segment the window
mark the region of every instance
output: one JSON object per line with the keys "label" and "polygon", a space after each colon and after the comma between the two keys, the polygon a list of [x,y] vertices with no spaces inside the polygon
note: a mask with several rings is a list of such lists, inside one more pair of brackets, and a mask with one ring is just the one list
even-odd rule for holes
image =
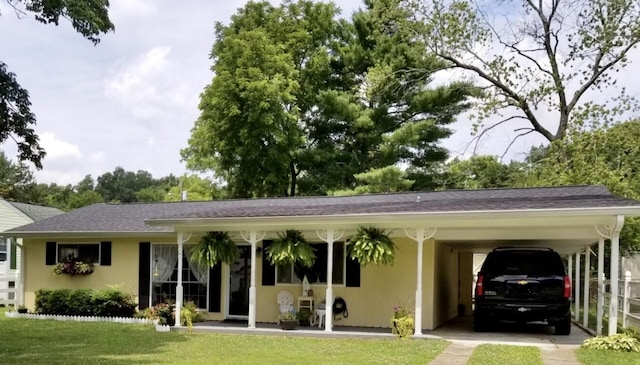
{"label": "window", "polygon": [[[297,264],[289,266],[278,266],[276,269],[276,283],[281,284],[296,284],[301,283],[305,275],[311,284],[316,283],[327,283],[327,275],[326,271],[327,265],[327,243],[312,244],[315,249],[316,260],[311,268],[307,268]],[[343,242],[335,242],[333,249],[333,267],[332,280],[333,284],[344,284],[345,258],[345,246]]]}
{"label": "window", "polygon": [[57,249],[57,262],[60,262],[72,257],[76,258],[81,261],[90,262],[97,264],[99,263],[100,255],[100,243],[83,243],[81,244],[58,244]]}
{"label": "window", "polygon": [[[152,288],[151,305],[176,301],[176,290],[178,274],[178,252],[177,245],[169,245],[155,244],[152,246],[151,265],[151,276]],[[183,254],[181,258],[183,267],[182,273],[183,293],[183,302],[192,301],[197,304],[198,308],[207,308],[208,288],[208,267],[200,267],[191,264],[190,253],[191,246],[184,246]]]}
{"label": "window", "polygon": [[0,238],[0,262],[3,262],[7,260],[7,244],[4,238]]}

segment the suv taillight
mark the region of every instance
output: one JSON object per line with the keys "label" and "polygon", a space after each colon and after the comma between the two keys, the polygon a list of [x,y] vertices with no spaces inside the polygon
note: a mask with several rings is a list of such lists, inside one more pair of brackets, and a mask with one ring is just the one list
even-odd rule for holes
{"label": "suv taillight", "polygon": [[564,297],[565,299],[569,299],[571,296],[571,281],[569,276],[564,276]]}
{"label": "suv taillight", "polygon": [[484,295],[483,280],[483,275],[478,275],[477,281],[476,284],[476,294],[475,292],[476,297],[480,297]]}

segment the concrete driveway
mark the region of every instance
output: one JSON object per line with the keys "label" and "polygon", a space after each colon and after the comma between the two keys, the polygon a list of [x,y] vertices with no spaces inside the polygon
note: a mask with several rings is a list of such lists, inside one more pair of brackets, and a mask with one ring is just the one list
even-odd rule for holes
{"label": "concrete driveway", "polygon": [[585,339],[592,337],[578,326],[573,325],[571,335],[567,336],[554,335],[554,328],[543,323],[534,323],[520,324],[505,322],[498,323],[487,332],[473,332],[473,317],[459,317],[432,331],[425,332],[425,336],[442,338],[453,341],[457,341],[473,343],[494,343],[512,345],[528,345],[546,348],[572,347],[577,348]]}

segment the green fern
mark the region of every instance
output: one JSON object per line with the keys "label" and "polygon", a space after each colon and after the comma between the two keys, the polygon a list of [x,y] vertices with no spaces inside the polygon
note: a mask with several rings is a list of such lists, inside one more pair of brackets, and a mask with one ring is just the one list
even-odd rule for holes
{"label": "green fern", "polygon": [[199,242],[193,249],[191,255],[191,259],[199,265],[204,266],[212,267],[220,262],[228,264],[233,264],[238,256],[237,246],[226,232],[208,232],[203,236]]}
{"label": "green fern", "polygon": [[393,241],[385,230],[373,227],[363,227],[361,226],[356,233],[347,241],[350,257],[357,260],[363,265],[372,264],[378,265],[379,264],[392,265],[395,259],[395,245]]}
{"label": "green fern", "polygon": [[316,257],[314,250],[304,237],[300,231],[296,230],[287,230],[284,234],[278,233],[279,238],[272,243],[267,249],[267,257],[271,264],[276,266],[283,265],[285,266],[299,263],[306,267],[310,267],[314,264]]}

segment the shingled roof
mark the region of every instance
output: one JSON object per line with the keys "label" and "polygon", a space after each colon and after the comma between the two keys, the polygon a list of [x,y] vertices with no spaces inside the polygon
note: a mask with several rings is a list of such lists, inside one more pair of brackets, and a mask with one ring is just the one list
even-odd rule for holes
{"label": "shingled roof", "polygon": [[604,186],[568,186],[562,187],[489,189],[475,190],[454,190],[423,192],[413,192],[336,197],[332,196],[226,200],[191,202],[138,203],[128,204],[96,204],[9,230],[10,233],[58,232],[172,232],[171,228],[145,223],[154,220],[187,220],[227,218],[288,217],[303,216],[349,216],[366,214],[411,213],[430,213],[540,210],[629,207],[640,208],[640,202],[613,196]]}
{"label": "shingled roof", "polygon": [[26,215],[34,221],[37,221],[65,213],[62,210],[55,208],[22,203],[7,201],[7,202]]}

